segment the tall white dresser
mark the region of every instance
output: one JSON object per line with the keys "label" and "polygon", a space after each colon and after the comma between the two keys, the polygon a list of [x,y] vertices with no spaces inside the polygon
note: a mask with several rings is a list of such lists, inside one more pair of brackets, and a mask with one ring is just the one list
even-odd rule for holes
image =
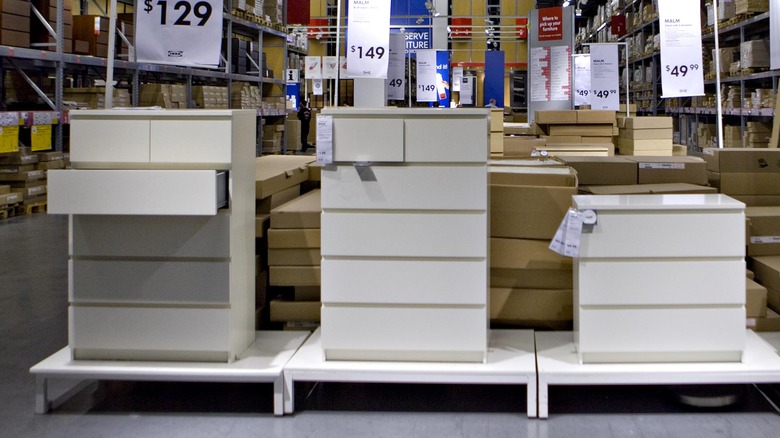
{"label": "tall white dresser", "polygon": [[683,362],[740,361],[745,343],[745,227],[744,204],[724,195],[703,194],[699,195],[659,195],[573,196],[573,206],[581,212],[591,211],[589,225],[584,225],[579,255],[574,265],[574,319],[575,341],[581,362]]}
{"label": "tall white dresser", "polygon": [[324,168],[322,174],[322,305],[321,319],[322,345],[326,360],[485,361],[488,330],[488,182],[486,165],[489,145],[488,110],[335,108],[324,110],[322,114],[333,118],[333,164]]}
{"label": "tall white dresser", "polygon": [[71,170],[49,171],[49,213],[69,214],[69,344],[75,359],[231,361],[254,341],[254,176],[256,113],[248,110],[88,110],[71,112]]}

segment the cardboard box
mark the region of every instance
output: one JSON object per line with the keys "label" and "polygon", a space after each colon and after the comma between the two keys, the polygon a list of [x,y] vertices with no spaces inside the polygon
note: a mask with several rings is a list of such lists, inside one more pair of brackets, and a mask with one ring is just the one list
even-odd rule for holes
{"label": "cardboard box", "polygon": [[503,155],[509,157],[523,156],[524,157],[530,157],[533,151],[538,147],[542,147],[546,145],[546,140],[528,136],[504,136],[502,140],[503,142]]}
{"label": "cardboard box", "polygon": [[652,139],[666,139],[671,140],[673,135],[672,129],[668,128],[657,128],[653,129],[621,129],[618,135],[622,138],[637,140]]}
{"label": "cardboard box", "polygon": [[39,170],[62,169],[66,168],[64,160],[55,160],[52,161],[39,162],[35,167]]}
{"label": "cardboard box", "polygon": [[321,228],[321,194],[320,190],[314,190],[285,204],[271,211],[271,228]]}
{"label": "cardboard box", "polygon": [[528,239],[552,239],[561,221],[571,204],[571,197],[577,193],[577,189],[573,187],[549,187],[490,185],[490,232],[492,237],[498,237]]}
{"label": "cardboard box", "polygon": [[637,180],[637,163],[622,157],[613,156],[615,157],[566,157],[562,158],[566,164],[576,170],[578,179],[580,185],[623,185],[636,184]]}
{"label": "cardboard box", "polygon": [[321,174],[323,166],[321,163],[314,162],[309,165],[309,174],[308,181],[321,182]]}
{"label": "cardboard box", "polygon": [[640,150],[658,150],[669,151],[666,155],[670,155],[673,148],[673,143],[671,138],[661,139],[632,139],[624,137],[619,137],[619,145],[622,154],[622,149],[630,149],[635,151]]}
{"label": "cardboard box", "polygon": [[530,124],[526,123],[516,123],[504,122],[503,129],[504,135],[534,135],[534,128]]}
{"label": "cardboard box", "polygon": [[579,156],[604,156],[602,157],[614,156],[614,146],[612,143],[590,144],[579,143],[581,144],[547,144],[546,146],[537,148],[537,154],[556,157]]}
{"label": "cardboard box", "polygon": [[578,124],[609,124],[611,125],[616,123],[616,115],[615,111],[603,110],[576,110]]}
{"label": "cardboard box", "polygon": [[723,173],[780,173],[780,149],[764,148],[742,148],[738,149],[722,148],[705,148],[703,151],[703,156],[707,164],[707,169],[711,171]]}
{"label": "cardboard box", "polygon": [[673,148],[672,155],[675,156],[687,156],[688,150],[687,146],[683,145],[675,144],[673,144]]}
{"label": "cardboard box", "polygon": [[569,289],[558,290],[544,289],[528,289],[490,288],[490,318],[492,322],[497,322],[521,325],[531,328],[535,328],[547,322],[573,321],[573,291]]}
{"label": "cardboard box", "polygon": [[490,143],[490,153],[499,153],[503,152],[504,138],[503,133],[499,132],[491,132],[489,137]]}
{"label": "cardboard box", "polygon": [[567,167],[565,163],[562,160],[555,157],[538,157],[520,158],[513,157],[507,158],[491,159],[488,163],[490,167],[496,167],[503,166],[516,167],[539,168],[554,167],[563,168]]}
{"label": "cardboard box", "polygon": [[747,318],[757,318],[766,317],[767,311],[767,289],[749,278],[746,278],[746,303],[745,305]]}
{"label": "cardboard box", "polygon": [[30,181],[44,179],[46,175],[43,170],[31,170],[33,171],[28,171],[13,173],[4,173],[0,174],[0,180],[5,181]]}
{"label": "cardboard box", "polygon": [[271,249],[298,248],[320,248],[321,242],[321,229],[270,229],[268,232],[268,247]]}
{"label": "cardboard box", "polygon": [[321,273],[320,266],[271,266],[269,269],[269,281],[271,286],[320,286]]}
{"label": "cardboard box", "polygon": [[744,203],[748,206],[780,206],[780,195],[728,195]]}
{"label": "cardboard box", "polygon": [[287,188],[262,199],[256,199],[256,213],[269,213],[274,209],[300,196],[300,185],[294,185],[294,186]]}
{"label": "cardboard box", "polygon": [[266,236],[268,231],[270,227],[270,214],[257,214],[255,220],[255,238],[262,238]]}
{"label": "cardboard box", "polygon": [[13,193],[8,193],[0,195],[0,205],[4,205],[15,204],[23,201],[24,197],[21,193],[11,192]]}
{"label": "cardboard box", "polygon": [[670,148],[666,149],[659,149],[643,150],[641,149],[637,150],[633,148],[628,147],[620,146],[619,150],[619,154],[623,156],[673,156],[673,149]]}
{"label": "cardboard box", "polygon": [[490,132],[498,132],[503,133],[504,119],[503,108],[495,108],[490,110]]}
{"label": "cardboard box", "polygon": [[780,173],[722,173],[715,175],[711,172],[707,174],[711,185],[716,185],[722,193],[730,195],[780,195]]}
{"label": "cardboard box", "polygon": [[746,321],[747,328],[751,329],[756,332],[780,331],[780,314],[770,309],[767,312],[767,316],[762,318],[748,318]]}
{"label": "cardboard box", "polygon": [[547,111],[535,111],[534,123],[538,124],[577,124],[577,112],[574,110],[549,110]]}
{"label": "cardboard box", "polygon": [[271,321],[320,321],[320,310],[322,306],[319,301],[295,301],[273,300],[270,303],[270,317]]}
{"label": "cardboard box", "polygon": [[39,159],[38,155],[33,155],[17,152],[16,153],[6,154],[0,154],[0,165],[16,165],[33,164],[38,163]]}
{"label": "cardboard box", "polygon": [[526,288],[533,289],[568,289],[573,288],[572,259],[560,255],[548,249],[549,241],[544,240],[510,239],[490,238],[490,287]]}
{"label": "cardboard box", "polygon": [[543,137],[546,143],[559,144],[567,144],[571,143],[576,144],[582,143],[583,136],[577,135],[551,135],[549,136],[545,136]]}
{"label": "cardboard box", "polygon": [[706,185],[708,181],[706,165],[703,159],[696,157],[631,157],[629,156],[625,158],[637,163],[637,182],[640,184],[685,183],[700,185]]}
{"label": "cardboard box", "polygon": [[269,155],[256,158],[255,184],[256,198],[261,199],[266,198],[275,193],[299,184],[308,179],[309,172],[308,165],[316,160],[315,156]]}
{"label": "cardboard box", "polygon": [[41,186],[32,187],[24,188],[14,188],[10,190],[13,192],[18,193],[24,198],[36,197],[45,195],[47,192],[47,188],[46,184]]}
{"label": "cardboard box", "polygon": [[650,129],[667,128],[671,129],[673,126],[673,122],[672,117],[660,116],[644,116],[640,117],[629,117],[625,119],[625,128],[630,129]]}
{"label": "cardboard box", "polygon": [[613,130],[611,125],[603,124],[556,124],[548,126],[547,133],[552,136],[562,135],[563,136],[575,135],[586,136],[612,136]]}
{"label": "cardboard box", "polygon": [[771,309],[777,312],[780,312],[780,291],[773,289],[770,287],[766,287],[767,291],[767,305],[768,309]]}
{"label": "cardboard box", "polygon": [[584,144],[608,144],[613,145],[613,136],[582,136],[580,141]]}
{"label": "cardboard box", "polygon": [[0,185],[0,195],[11,193],[11,187],[8,185]]}
{"label": "cardboard box", "polygon": [[527,186],[548,186],[571,187],[577,187],[578,183],[577,174],[571,168],[565,167],[535,168],[528,168],[505,166],[489,166],[488,171],[490,185]]}
{"label": "cardboard box", "polygon": [[584,194],[603,195],[640,194],[716,194],[717,190],[712,187],[707,187],[684,183],[667,183],[665,184],[641,184],[616,186],[580,186],[579,191]]}
{"label": "cardboard box", "polygon": [[268,248],[268,266],[315,266],[320,265],[321,257],[322,259],[320,248],[309,249],[305,248],[292,248],[278,249]]}
{"label": "cardboard box", "polygon": [[757,282],[765,287],[776,291],[780,291],[780,256],[761,256],[757,257],[752,257],[750,266],[755,275],[756,281]]}
{"label": "cardboard box", "polygon": [[745,213],[748,220],[748,230],[749,236],[747,244],[747,255],[751,256],[774,255],[780,255],[780,206],[770,206],[760,207],[750,206],[746,208]]}
{"label": "cardboard box", "polygon": [[295,301],[321,301],[321,287],[317,286],[294,286],[294,295]]}

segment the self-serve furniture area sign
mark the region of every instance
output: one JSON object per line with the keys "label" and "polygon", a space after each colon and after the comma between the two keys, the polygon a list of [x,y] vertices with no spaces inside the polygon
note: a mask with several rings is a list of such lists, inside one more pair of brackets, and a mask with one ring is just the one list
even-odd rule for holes
{"label": "self-serve furniture area sign", "polygon": [[563,39],[563,11],[561,7],[554,7],[550,8],[543,8],[538,10],[538,41],[553,40],[559,40]]}
{"label": "self-serve furniture area sign", "polygon": [[180,65],[199,66],[218,66],[220,61],[221,44],[223,23],[222,0],[142,0],[138,2],[137,19],[136,46],[138,62],[147,62]]}

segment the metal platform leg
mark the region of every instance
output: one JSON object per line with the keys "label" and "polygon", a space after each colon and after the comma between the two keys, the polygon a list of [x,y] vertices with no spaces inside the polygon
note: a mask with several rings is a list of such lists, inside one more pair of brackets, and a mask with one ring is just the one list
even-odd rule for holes
{"label": "metal platform leg", "polygon": [[279,416],[284,416],[285,389],[285,385],[283,372],[279,377],[275,379],[273,384],[274,386],[273,404],[274,408],[274,415]]}
{"label": "metal platform leg", "polygon": [[43,375],[39,374],[40,375],[36,375],[36,384],[35,407],[35,414],[44,414],[49,412],[51,406],[50,402],[48,398],[48,382],[47,378]]}
{"label": "metal platform leg", "polygon": [[291,372],[283,372],[284,386],[284,414],[292,414],[294,411],[294,383]]}
{"label": "metal platform leg", "polygon": [[544,419],[548,418],[548,385],[542,376],[539,376],[538,381],[538,418]]}
{"label": "metal platform leg", "polygon": [[530,378],[527,384],[527,416],[530,418],[535,418],[538,416],[537,395],[538,397],[537,387],[537,383],[535,378]]}

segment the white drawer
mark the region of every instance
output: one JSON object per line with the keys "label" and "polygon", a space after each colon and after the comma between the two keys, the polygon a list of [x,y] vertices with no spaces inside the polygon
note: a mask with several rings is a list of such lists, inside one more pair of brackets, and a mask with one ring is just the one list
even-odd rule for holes
{"label": "white drawer", "polygon": [[334,168],[325,168],[322,172],[322,209],[404,209],[427,210],[487,210],[487,171],[485,166],[463,166],[459,167],[439,166],[370,166],[363,167],[338,166]]}
{"label": "white drawer", "polygon": [[598,221],[591,233],[583,232],[580,247],[580,258],[669,257],[744,257],[745,247],[745,218],[743,213],[711,211],[697,211],[686,210],[659,213],[654,211],[608,212],[598,212]]}
{"label": "white drawer", "polygon": [[228,304],[230,287],[229,262],[167,261],[71,260],[69,270],[72,276],[71,302],[129,303],[135,304],[148,303],[197,304]]}
{"label": "white drawer", "polygon": [[743,306],[716,308],[655,308],[621,309],[575,309],[575,331],[580,327],[574,338],[578,340],[578,352],[583,362],[666,362],[739,361],[745,342],[745,310]]}
{"label": "white drawer", "polygon": [[69,306],[69,344],[75,359],[160,360],[205,361],[216,361],[227,362],[229,358],[229,341],[230,311],[225,309],[161,308],[139,307],[89,307]]}
{"label": "white drawer", "polygon": [[487,213],[441,213],[425,214],[403,213],[354,213],[322,212],[322,239],[321,246],[323,256],[416,257],[487,257]]}
{"label": "white drawer", "polygon": [[70,158],[73,163],[88,162],[109,164],[114,163],[150,163],[150,126],[148,120],[138,119],[118,119],[110,117],[93,116],[89,118],[73,117],[71,121]]}
{"label": "white drawer", "polygon": [[231,141],[232,137],[231,126],[232,120],[221,117],[208,118],[206,117],[188,118],[175,118],[151,119],[151,152],[150,157],[152,163],[205,163],[225,165],[227,169],[231,162]]}
{"label": "white drawer", "polygon": [[49,175],[49,213],[64,214],[131,215],[215,215],[217,211],[218,197],[218,172],[211,170],[50,170]]}
{"label": "white drawer", "polygon": [[603,261],[581,261],[575,265],[575,273],[581,305],[673,305],[722,304],[745,305],[745,263],[743,258],[732,260],[712,260],[700,261],[678,260],[635,261],[629,260]]}
{"label": "white drawer", "polygon": [[403,120],[399,118],[386,118],[386,119],[353,116],[349,117],[333,117],[333,146],[334,162],[404,162],[404,127]]}
{"label": "white drawer", "polygon": [[454,114],[450,117],[416,117],[405,120],[405,158],[407,162],[487,162],[489,146],[488,116],[486,112],[484,118],[480,117],[459,118]]}
{"label": "white drawer", "polygon": [[322,263],[322,301],[327,304],[340,303],[440,304],[485,305],[487,301],[487,270],[486,261],[446,261],[364,260],[324,259]]}
{"label": "white drawer", "polygon": [[105,215],[73,215],[71,219],[71,255],[78,256],[151,257],[201,257],[226,258],[230,256],[230,215],[226,212],[221,212],[215,216],[143,216]]}
{"label": "white drawer", "polygon": [[487,348],[487,314],[485,308],[395,307],[350,307],[325,305],[322,309],[322,346],[327,360],[390,360],[413,361],[448,361],[483,362]]}

